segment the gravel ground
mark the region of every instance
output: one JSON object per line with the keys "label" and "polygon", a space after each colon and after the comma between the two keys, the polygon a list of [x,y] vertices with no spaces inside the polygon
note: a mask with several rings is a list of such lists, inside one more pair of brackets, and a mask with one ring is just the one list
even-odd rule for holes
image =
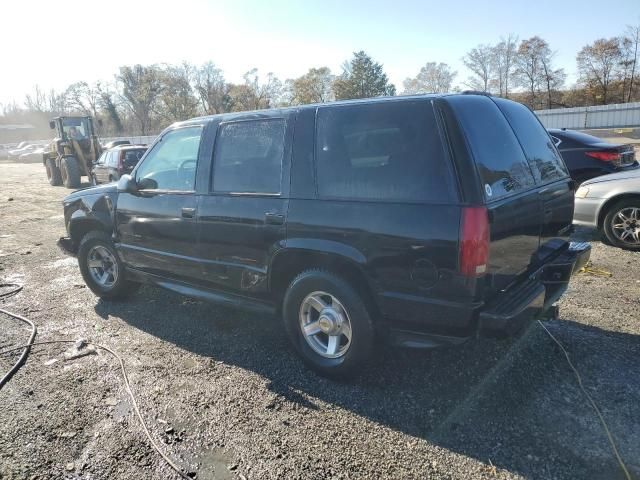
{"label": "gravel ground", "polygon": [[[0,280],[24,282],[24,291],[0,304],[37,322],[39,340],[84,338],[111,347],[125,358],[132,387],[154,438],[173,459],[199,479],[342,478],[498,479],[611,479],[624,478],[595,414],[582,395],[561,352],[536,323],[517,339],[499,341],[479,340],[451,348],[429,351],[398,350],[381,346],[377,359],[352,383],[334,383],[308,372],[290,351],[277,320],[227,310],[147,286],[124,303],[99,301],[84,285],[75,260],[60,253],[54,242],[65,233],[60,201],[68,190],[48,186],[42,165],[0,162]],[[0,479],[80,478],[85,479],[168,479],[177,478],[150,447],[135,418],[115,360],[104,352],[65,362],[63,354],[68,344],[34,348],[26,364],[0,393]],[[593,265],[613,272],[611,278],[578,274],[561,303],[560,320],[545,323],[566,347],[603,414],[635,479],[640,477],[640,254],[622,251],[593,241]],[[0,348],[25,342],[29,329],[0,314]],[[16,357],[0,356],[0,372],[6,372]]]}

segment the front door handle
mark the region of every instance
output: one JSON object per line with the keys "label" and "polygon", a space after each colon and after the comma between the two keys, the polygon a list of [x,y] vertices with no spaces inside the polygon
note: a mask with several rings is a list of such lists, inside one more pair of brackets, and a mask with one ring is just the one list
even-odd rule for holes
{"label": "front door handle", "polygon": [[265,215],[265,222],[266,224],[275,225],[283,225],[284,223],[284,215],[273,212],[266,212]]}
{"label": "front door handle", "polygon": [[196,208],[184,207],[181,210],[181,214],[183,218],[194,218],[196,212]]}

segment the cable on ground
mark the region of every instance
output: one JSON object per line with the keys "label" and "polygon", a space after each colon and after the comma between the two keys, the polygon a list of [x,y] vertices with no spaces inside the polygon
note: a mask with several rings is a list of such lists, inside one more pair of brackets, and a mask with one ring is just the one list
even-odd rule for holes
{"label": "cable on ground", "polygon": [[[139,409],[137,402],[131,388],[129,380],[122,357],[108,347],[88,341],[80,341],[81,348],[87,345],[91,345],[99,349],[106,351],[119,361],[123,379],[128,394],[130,398],[135,412],[145,434],[151,445],[162,458],[181,478],[190,480],[192,477],[184,473],[181,468],[174,463],[160,448],[152,437]],[[0,355],[2,355],[19,350],[23,350],[21,356],[8,373],[1,378],[0,382],[0,390],[24,363],[32,347],[37,345],[54,344],[76,344],[80,342],[73,340],[58,340],[34,342],[37,331],[35,324],[29,319],[0,308],[0,313],[4,314],[28,324],[32,327],[32,332],[26,344],[0,351]],[[7,292],[1,293],[0,298],[4,298],[18,293],[23,288],[21,284],[0,284],[0,288],[12,287],[14,289]]]}
{"label": "cable on ground", "polygon": [[583,386],[581,375],[573,364],[567,351],[564,347],[554,336],[540,320],[537,320],[540,325],[553,341],[559,346],[565,357],[577,380],[579,386],[582,392],[588,400],[591,406],[596,413],[607,436],[610,444],[617,460],[625,476],[626,480],[633,480],[624,462],[619,453],[612,435],[604,418],[599,408],[593,399]]}

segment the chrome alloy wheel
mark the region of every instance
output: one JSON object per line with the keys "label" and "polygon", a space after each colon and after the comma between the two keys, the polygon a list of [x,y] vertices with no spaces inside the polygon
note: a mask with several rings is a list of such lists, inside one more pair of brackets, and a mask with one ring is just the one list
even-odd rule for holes
{"label": "chrome alloy wheel", "polygon": [[336,297],[323,291],[315,291],[306,296],[301,305],[299,315],[299,323],[303,336],[310,347],[317,353],[325,358],[332,359],[339,358],[345,355],[351,344],[352,334],[351,323],[347,311]]}
{"label": "chrome alloy wheel", "polygon": [[625,207],[618,211],[613,217],[611,224],[611,228],[615,236],[621,241],[632,246],[640,246],[640,208],[634,207]]}
{"label": "chrome alloy wheel", "polygon": [[87,266],[92,279],[101,287],[107,289],[112,288],[118,279],[118,265],[115,256],[105,247],[101,245],[96,245],[89,250],[87,258]]}

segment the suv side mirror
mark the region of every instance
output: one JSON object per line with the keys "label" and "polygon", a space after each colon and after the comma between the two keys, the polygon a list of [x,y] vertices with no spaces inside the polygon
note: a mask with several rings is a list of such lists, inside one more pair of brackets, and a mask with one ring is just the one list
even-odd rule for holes
{"label": "suv side mirror", "polygon": [[50,129],[55,129],[55,123],[54,121],[50,121],[49,124]]}
{"label": "suv side mirror", "polygon": [[121,176],[117,183],[117,191],[119,192],[132,193],[137,192],[138,188],[135,181],[130,175],[126,174]]}

